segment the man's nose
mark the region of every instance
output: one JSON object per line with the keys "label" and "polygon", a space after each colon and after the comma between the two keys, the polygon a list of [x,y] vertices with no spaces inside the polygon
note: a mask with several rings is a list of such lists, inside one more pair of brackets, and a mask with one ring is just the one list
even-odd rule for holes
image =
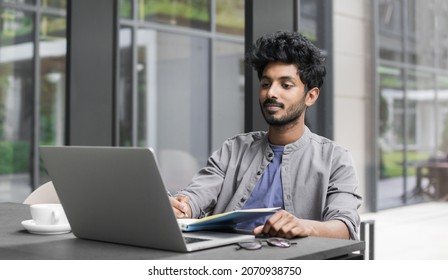
{"label": "man's nose", "polygon": [[277,98],[278,96],[279,90],[278,86],[273,84],[268,90],[267,92],[267,96],[270,98]]}

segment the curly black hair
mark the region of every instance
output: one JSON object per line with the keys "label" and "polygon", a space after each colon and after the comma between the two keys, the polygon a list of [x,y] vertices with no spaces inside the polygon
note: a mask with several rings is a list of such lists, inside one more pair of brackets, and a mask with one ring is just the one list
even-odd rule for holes
{"label": "curly black hair", "polygon": [[305,87],[305,92],[314,87],[321,88],[324,78],[326,74],[325,61],[323,56],[320,50],[301,34],[297,32],[285,31],[278,31],[273,33],[264,35],[257,40],[246,54],[245,62],[256,70],[260,80],[266,65],[271,62],[281,62],[289,64],[295,64],[298,68],[299,76]]}

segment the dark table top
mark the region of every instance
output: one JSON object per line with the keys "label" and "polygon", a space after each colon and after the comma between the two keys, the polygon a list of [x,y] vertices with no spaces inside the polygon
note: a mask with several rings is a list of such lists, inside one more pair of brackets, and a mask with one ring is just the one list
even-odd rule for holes
{"label": "dark table top", "polygon": [[53,259],[74,260],[78,259],[89,260],[99,260],[117,259],[121,260],[156,259],[216,260],[221,259],[231,260],[246,259],[309,259],[307,260],[342,258],[355,252],[365,249],[365,243],[361,241],[345,240],[328,238],[310,237],[295,239],[297,243],[289,248],[280,248],[266,246],[259,250],[254,251],[244,250],[236,250],[236,244],[189,253],[183,253],[160,250],[80,239],[70,233],[55,235],[46,235],[32,234],[25,230],[21,224],[23,220],[31,219],[28,205],[16,203],[0,203],[0,259],[16,260],[37,259],[49,260]]}

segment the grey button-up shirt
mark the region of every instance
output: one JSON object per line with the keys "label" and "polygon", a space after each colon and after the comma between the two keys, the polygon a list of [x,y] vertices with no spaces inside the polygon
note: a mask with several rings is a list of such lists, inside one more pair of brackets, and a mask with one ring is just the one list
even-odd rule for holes
{"label": "grey button-up shirt", "polygon": [[[321,221],[340,220],[346,224],[349,230],[351,239],[356,239],[360,220],[357,210],[361,204],[361,197],[355,193],[358,185],[355,167],[350,152],[330,140],[314,134],[305,126],[305,133],[299,140],[285,146],[282,160],[281,169],[285,210],[299,218]],[[179,193],[189,196],[193,217],[199,218],[210,212],[214,214],[240,209],[250,196],[254,188],[273,156],[273,152],[269,146],[267,132],[252,132],[238,135],[225,141],[222,147],[211,155],[206,166],[195,175],[189,185]]]}

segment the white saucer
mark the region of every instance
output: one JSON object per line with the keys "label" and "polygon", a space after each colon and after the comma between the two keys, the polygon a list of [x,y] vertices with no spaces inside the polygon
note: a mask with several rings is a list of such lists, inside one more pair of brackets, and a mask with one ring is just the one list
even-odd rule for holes
{"label": "white saucer", "polygon": [[67,223],[68,224],[52,225],[36,225],[34,221],[35,220],[26,220],[21,222],[22,226],[31,233],[40,234],[44,234],[48,235],[53,234],[62,234],[67,233],[71,231],[70,225]]}

